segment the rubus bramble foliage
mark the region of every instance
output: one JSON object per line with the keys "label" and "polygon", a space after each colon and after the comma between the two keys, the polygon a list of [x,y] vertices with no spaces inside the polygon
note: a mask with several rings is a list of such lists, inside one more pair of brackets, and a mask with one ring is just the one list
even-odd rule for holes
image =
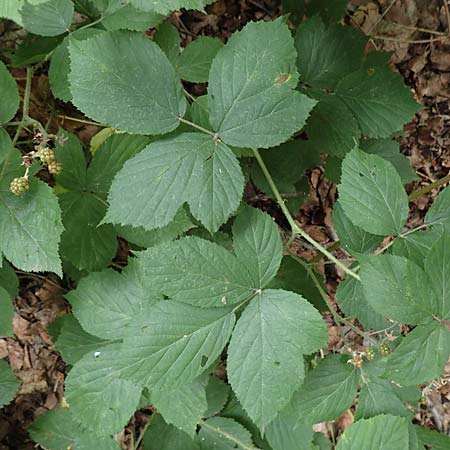
{"label": "rubus bramble foliage", "polygon": [[[62,406],[39,416],[29,430],[33,439],[46,449],[108,450],[120,448],[114,439],[137,409],[153,404],[154,412],[138,443],[146,450],[262,449],[266,450],[331,449],[331,442],[311,425],[335,420],[352,407],[355,422],[338,438],[337,450],[406,450],[450,448],[447,436],[413,425],[412,420],[422,394],[419,385],[432,384],[441,374],[450,354],[450,187],[441,192],[418,228],[404,231],[410,207],[404,184],[415,180],[415,174],[393,138],[420,108],[398,74],[389,67],[389,54],[366,53],[367,37],[341,22],[347,2],[316,0],[309,3],[284,1],[286,16],[267,22],[250,22],[226,41],[200,36],[181,50],[179,31],[165,19],[170,12],[182,8],[202,10],[211,0],[2,0],[0,16],[15,21],[30,33],[10,58],[0,63],[0,250],[3,260],[0,270],[0,334],[12,337],[13,302],[19,288],[15,270],[49,272],[74,279],[78,285],[65,296],[73,309],[54,327],[56,346],[69,366]],[[326,177],[338,184],[338,199],[333,212],[333,226],[352,264],[345,265],[305,233],[293,218],[304,200],[307,187],[305,170],[324,163]],[[77,137],[61,128],[55,137],[30,115],[29,102],[34,65],[48,63],[49,84],[56,99],[71,103],[103,130],[92,139],[89,159]],[[321,275],[314,266],[290,251],[292,239],[301,236],[344,271],[336,293],[337,310],[329,301]],[[283,244],[278,227],[268,214],[244,204],[243,192],[250,178],[257,188],[276,200],[292,229],[292,238]],[[345,347],[336,354],[327,350],[327,328],[321,312],[330,311],[337,326],[348,325],[363,338],[363,348],[343,335]],[[8,364],[0,360],[0,406],[10,403],[20,386]],[[133,248],[129,263],[121,272],[110,268],[120,236]],[[18,86],[10,70],[25,66],[27,74],[21,112]],[[182,81],[207,83],[207,94],[196,98],[186,91]],[[34,131],[35,151],[17,139],[24,131]],[[36,175],[42,168],[54,177],[52,188]],[[81,24],[73,18],[75,11],[87,19]],[[142,32],[152,27],[157,29],[151,38]],[[413,330],[402,335],[403,323]]]}

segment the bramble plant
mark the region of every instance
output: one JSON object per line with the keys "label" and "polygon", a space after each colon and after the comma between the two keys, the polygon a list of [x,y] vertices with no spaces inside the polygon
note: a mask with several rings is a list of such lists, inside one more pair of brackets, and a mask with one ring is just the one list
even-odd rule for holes
{"label": "bramble plant", "polygon": [[[158,450],[262,449],[267,450],[331,449],[332,444],[324,434],[313,432],[312,424],[332,421],[351,409],[355,420],[338,439],[336,450],[405,450],[449,448],[449,437],[415,426],[412,420],[427,386],[440,377],[450,354],[450,187],[442,190],[420,226],[406,230],[409,202],[424,191],[407,195],[404,186],[416,177],[394,138],[421,107],[389,64],[389,55],[365,51],[368,37],[341,23],[347,2],[338,0],[331,9],[318,0],[302,15],[249,23],[226,41],[200,36],[181,50],[178,30],[165,19],[170,12],[181,8],[202,10],[211,0],[2,0],[0,16],[15,21],[29,32],[23,43],[0,63],[0,251],[4,258],[0,273],[0,334],[12,337],[13,300],[19,285],[12,266],[26,272],[50,272],[76,280],[76,288],[65,294],[73,311],[62,318],[55,346],[69,366],[62,406],[39,416],[30,428],[31,437],[45,449],[108,450],[120,448],[115,439],[138,409],[152,404],[153,414],[135,442],[135,449]],[[350,263],[309,236],[294,218],[304,199],[305,170],[322,164],[328,177],[338,184],[338,199],[333,212],[333,225]],[[34,72],[48,66],[53,97],[72,104],[103,130],[93,138],[89,159],[77,137],[62,128],[54,136],[30,113],[30,95]],[[283,241],[277,223],[267,214],[244,203],[244,187],[250,182],[274,200],[290,225],[290,235]],[[8,364],[0,360],[0,406],[13,401],[19,384]],[[327,260],[342,274],[333,305],[323,282],[319,267]],[[323,315],[329,310],[345,344],[339,352],[327,351],[327,327]],[[127,240],[133,251],[127,266],[117,272],[111,264],[117,250],[117,236]],[[291,244],[304,241],[318,253],[310,262],[298,256]],[[207,82],[207,95],[194,97],[182,82]],[[27,70],[24,88],[19,90],[14,76],[18,67]],[[362,344],[353,343],[344,329],[351,328]],[[142,33],[151,27],[157,28],[152,38]],[[32,140],[21,143],[24,132]]]}

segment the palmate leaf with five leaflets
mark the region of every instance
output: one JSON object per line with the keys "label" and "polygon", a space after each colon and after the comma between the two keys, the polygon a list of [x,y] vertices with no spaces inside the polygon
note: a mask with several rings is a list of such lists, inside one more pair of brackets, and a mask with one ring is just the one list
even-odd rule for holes
{"label": "palmate leaf with five leaflets", "polygon": [[[248,208],[236,221],[234,228],[234,245],[236,256],[214,243],[192,237],[157,246],[139,254],[134,264],[122,274],[109,273],[93,274],[86,278],[69,298],[73,304],[74,313],[86,331],[103,339],[122,338],[122,342],[102,347],[97,358],[88,353],[74,366],[67,379],[67,398],[82,420],[98,427],[98,422],[93,416],[95,408],[101,407],[92,402],[92,412],[86,413],[86,398],[100,398],[105,387],[122,380],[134,385],[160,391],[179,388],[191,382],[207,369],[220,353],[230,337],[235,321],[234,309],[251,300],[250,304],[241,317],[230,347],[229,375],[240,399],[252,419],[263,429],[289,400],[303,373],[302,355],[311,353],[326,344],[326,327],[319,313],[300,296],[285,291],[263,290],[276,274],[281,260],[282,248],[276,224],[264,213]],[[254,408],[242,388],[244,384],[259,396],[258,407]],[[248,351],[254,335],[259,336],[256,342],[261,344],[255,356]],[[261,406],[265,407],[270,400],[274,414],[261,416]],[[117,330],[117,314],[127,317],[126,325]],[[136,295],[129,291],[130,283],[142,286],[141,294]],[[273,380],[287,380],[279,390]],[[236,360],[243,355],[246,362],[242,365]],[[162,294],[172,299],[159,301]],[[262,363],[250,364],[255,357]],[[128,304],[122,306],[125,292]],[[103,321],[91,320],[102,315]],[[248,263],[249,255],[253,255],[254,261]],[[124,421],[126,414],[121,412],[120,416]],[[258,320],[249,320],[256,314]],[[93,317],[92,310],[99,310]]]}

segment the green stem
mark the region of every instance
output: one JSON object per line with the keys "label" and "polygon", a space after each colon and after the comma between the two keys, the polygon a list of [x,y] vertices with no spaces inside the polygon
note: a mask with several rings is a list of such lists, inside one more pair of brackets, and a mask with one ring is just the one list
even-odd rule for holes
{"label": "green stem", "polygon": [[287,243],[286,247],[288,248],[298,234],[299,235],[332,261],[346,273],[359,281],[360,277],[350,269],[341,262],[325,248],[319,243],[312,238],[297,225],[291,214],[286,206],[284,201],[279,192],[258,150],[256,149],[252,149],[255,157],[265,177],[273,192],[275,198],[287,220],[291,228],[292,233]]}
{"label": "green stem", "polygon": [[73,31],[78,31],[89,28],[96,25],[105,19],[107,16],[103,15],[94,21],[80,27]]}
{"label": "green stem", "polygon": [[30,100],[31,90],[32,79],[34,71],[32,67],[27,67],[26,80],[25,90],[24,94],[22,116],[22,120],[17,129],[12,142],[13,148],[16,144],[24,127],[27,123],[27,119],[29,110],[29,104]]}
{"label": "green stem", "polygon": [[218,137],[217,134],[209,130],[190,121],[180,116],[177,116],[177,119],[181,122],[191,126],[192,127],[197,129],[211,136],[216,139]]}
{"label": "green stem", "polygon": [[440,186],[449,182],[450,182],[450,172],[448,175],[422,188],[412,192],[408,197],[408,199],[410,202]]}
{"label": "green stem", "polygon": [[134,450],[138,450],[140,443],[141,443],[147,429],[150,425],[154,416],[155,415],[152,415],[147,422],[141,431],[136,442],[134,446]]}
{"label": "green stem", "polygon": [[[397,236],[397,238],[404,238],[411,234],[412,234],[422,229],[427,228],[432,225],[434,224],[432,223],[424,223],[414,228],[402,233]],[[378,250],[373,254],[377,255],[383,253],[393,245],[396,239],[392,239],[390,242]]]}
{"label": "green stem", "polygon": [[59,115],[59,114],[55,116],[64,120],[67,120],[84,124],[107,128],[108,126],[109,125],[105,125],[91,121],[86,120],[73,117],[65,115]]}

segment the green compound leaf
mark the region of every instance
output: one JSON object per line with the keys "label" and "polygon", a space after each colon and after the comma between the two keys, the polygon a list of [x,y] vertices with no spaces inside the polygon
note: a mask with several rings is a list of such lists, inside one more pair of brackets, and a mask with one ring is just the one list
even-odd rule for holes
{"label": "green compound leaf", "polygon": [[437,322],[424,325],[419,325],[404,338],[391,356],[385,377],[393,380],[403,385],[409,386],[427,382],[441,375],[450,354],[450,332],[442,325]]}
{"label": "green compound leaf", "polygon": [[10,192],[9,187],[12,180],[16,177],[23,175],[22,159],[20,153],[9,145],[0,149],[5,159],[0,167],[0,234],[2,238],[0,249],[8,260],[16,267],[25,271],[50,271],[62,275],[61,264],[58,247],[63,227],[61,223],[61,211],[56,197],[45,183],[35,178],[30,179],[30,188],[23,196],[16,196]]}
{"label": "green compound leaf", "polygon": [[409,450],[408,419],[389,415],[380,415],[375,417],[358,421],[346,429],[339,441],[336,450],[397,450]]}
{"label": "green compound leaf", "polygon": [[387,254],[367,257],[361,260],[361,279],[365,298],[375,311],[400,322],[414,324],[428,322],[437,311],[437,302],[433,293],[433,289],[424,271],[413,262],[402,257]]}
{"label": "green compound leaf", "polygon": [[153,414],[151,420],[150,424],[145,433],[143,441],[144,447],[145,450],[200,450],[200,446],[184,432],[172,425],[167,424],[163,419],[160,414]]}
{"label": "green compound leaf", "polygon": [[386,138],[402,128],[403,124],[411,120],[414,114],[420,111],[421,107],[414,99],[409,89],[405,86],[401,77],[388,68],[380,67],[371,67],[367,69],[361,69],[343,78],[336,87],[336,95],[342,99],[357,119],[363,135],[374,138]]}
{"label": "green compound leaf", "polygon": [[320,17],[316,16],[303,23],[299,28],[295,39],[295,43],[298,54],[298,65],[301,76],[301,81],[312,87],[333,89],[343,77],[359,69],[367,41],[366,37],[351,27],[345,27],[338,25],[332,25],[327,29]]}
{"label": "green compound leaf", "polygon": [[60,352],[65,362],[72,365],[82,358],[87,353],[96,351],[99,347],[108,343],[109,342],[96,337],[85,332],[79,323],[72,314],[67,314],[62,317],[62,320],[60,334],[57,340],[55,348]]}
{"label": "green compound leaf", "polygon": [[358,389],[359,379],[359,371],[354,369],[352,365],[347,363],[348,357],[337,355],[330,355],[320,361],[318,367],[310,371],[307,375],[303,384],[297,392],[293,395],[290,405],[296,413],[299,420],[304,422],[315,423],[322,421],[333,420],[337,418],[351,406],[354,401]]}
{"label": "green compound leaf", "polygon": [[201,428],[196,442],[199,442],[201,450],[232,450],[236,449],[243,450],[258,450],[253,443],[251,434],[244,426],[230,418],[216,417],[200,422]]}
{"label": "green compound leaf", "polygon": [[[0,61],[0,98],[2,99],[0,105],[0,124],[5,123],[11,120],[15,115],[18,109],[19,105],[19,93],[17,85],[15,80],[9,72],[4,63]],[[5,132],[1,129],[1,133]]]}
{"label": "green compound leaf", "polygon": [[397,172],[392,164],[376,155],[369,155],[358,149],[353,149],[345,158],[342,164],[342,170],[341,183],[339,187],[340,203],[345,213],[352,222],[367,232],[378,235],[395,235],[400,233],[406,221],[409,209],[407,196]]}
{"label": "green compound leaf", "polygon": [[247,269],[252,279],[252,285],[256,288],[262,288],[268,284],[276,275],[280,266],[283,252],[282,243],[278,227],[270,216],[255,208],[247,208],[238,215],[233,226],[234,246],[234,251],[237,257],[240,261]]}
{"label": "green compound leaf", "polygon": [[211,65],[214,58],[219,50],[223,47],[223,43],[217,38],[213,38],[205,36],[200,36],[191,43],[187,45],[177,60],[176,65],[176,69],[181,79],[196,83],[208,81]]}
{"label": "green compound leaf", "polygon": [[59,408],[54,410],[48,411],[41,415],[34,421],[29,430],[33,440],[48,450],[59,450],[71,448],[79,450],[91,450],[94,448],[98,450],[120,450],[120,446],[115,442],[113,438],[108,436],[96,435],[81,425],[74,417],[70,409]]}
{"label": "green compound leaf", "polygon": [[188,10],[195,9],[203,11],[205,6],[213,2],[213,0],[130,0],[133,5],[139,9],[146,11],[154,11],[165,16],[171,12],[183,8]]}
{"label": "green compound leaf", "polygon": [[431,225],[442,224],[447,226],[450,221],[450,185],[440,192],[438,196],[428,211],[425,217],[425,223]]}
{"label": "green compound leaf", "polygon": [[19,387],[19,383],[16,378],[10,366],[4,360],[0,360],[0,408],[9,403],[14,399],[16,392]]}
{"label": "green compound leaf", "polygon": [[50,0],[43,2],[36,3],[25,0],[20,12],[21,17],[24,28],[31,33],[44,36],[56,36],[68,32],[71,24],[74,11],[74,6],[71,0]]}
{"label": "green compound leaf", "polygon": [[184,116],[186,104],[181,84],[172,65],[157,45],[142,35],[121,31],[114,31],[101,34],[83,41],[71,40],[69,46],[71,62],[71,71],[69,78],[74,105],[91,118],[127,132],[142,134],[162,134],[174,130],[179,124],[178,116]]}
{"label": "green compound leaf", "polygon": [[171,221],[182,204],[187,201],[194,216],[202,222],[209,231],[215,232],[239,206],[244,186],[244,178],[238,162],[231,150],[224,144],[214,142],[209,136],[198,133],[184,133],[176,137],[154,142],[125,164],[113,181],[109,196],[110,206],[105,221],[124,225],[141,226],[148,230],[165,226]]}
{"label": "green compound leaf", "polygon": [[165,391],[153,391],[150,395],[151,402],[157,409],[167,423],[175,426],[186,433],[193,439],[195,434],[197,425],[207,410],[206,387],[206,378],[200,378],[189,384],[178,388]]}
{"label": "green compound leaf", "polygon": [[288,403],[294,392],[300,385],[304,376],[303,355],[312,353],[327,344],[327,335],[325,323],[319,313],[305,300],[297,294],[280,290],[265,290],[254,298],[242,314],[231,339],[228,352],[228,376],[232,387],[243,407],[257,426],[262,430],[276,417],[278,412]]}
{"label": "green compound leaf", "polygon": [[7,290],[0,286],[0,336],[13,336],[13,327],[14,307],[13,303],[11,299],[10,295]]}
{"label": "green compound leaf", "polygon": [[212,64],[209,82],[209,92],[210,122],[221,139],[227,144],[239,147],[256,147],[267,148],[280,144],[302,128],[311,110],[317,102],[295,91],[298,80],[298,74],[295,66],[296,56],[293,39],[287,26],[279,19],[272,22],[251,22],[241,31],[234,34],[225,46],[219,51]]}
{"label": "green compound leaf", "polygon": [[429,276],[434,293],[437,299],[437,306],[436,313],[437,317],[446,320],[450,319],[450,240],[450,233],[443,233],[441,237],[434,243],[425,261],[425,270]]}
{"label": "green compound leaf", "polygon": [[354,255],[369,253],[376,249],[380,245],[382,238],[367,232],[352,223],[345,213],[339,201],[334,205],[333,214],[333,225],[343,247],[351,254],[356,254]]}

